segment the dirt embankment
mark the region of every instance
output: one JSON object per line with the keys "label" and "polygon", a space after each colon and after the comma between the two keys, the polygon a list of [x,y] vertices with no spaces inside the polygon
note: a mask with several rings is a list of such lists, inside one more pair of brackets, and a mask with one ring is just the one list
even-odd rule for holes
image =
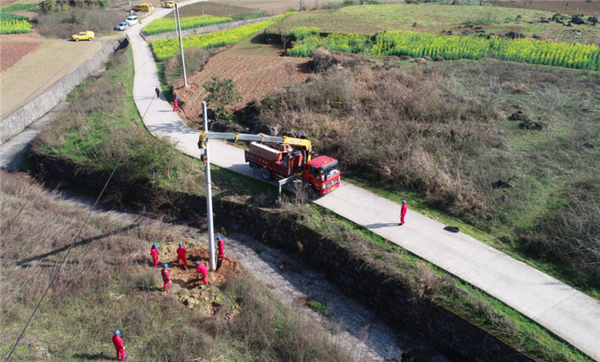
{"label": "dirt embankment", "polygon": [[[215,200],[213,210],[219,220],[228,220],[227,227],[234,227],[258,238],[272,242],[295,253],[326,273],[342,289],[376,311],[378,315],[399,330],[431,343],[431,347],[456,360],[467,361],[532,361],[529,357],[499,339],[430,300],[416,296],[385,265],[381,265],[369,255],[359,255],[317,231],[309,228],[282,214],[258,209],[251,205],[241,204],[224,200]],[[106,199],[136,205],[148,212],[176,216],[203,223],[206,206],[205,198],[155,188],[146,183],[133,183],[116,176],[110,188]],[[96,191],[101,189],[108,174],[83,167],[43,154],[34,154],[34,165],[44,178],[57,179]],[[210,294],[199,292],[203,286],[190,292],[181,292],[180,301],[194,309],[195,300],[204,301],[205,296],[210,301]],[[174,260],[174,245],[167,249],[167,260]],[[219,308],[210,302],[200,308],[207,312],[211,308]],[[173,275],[176,285],[180,274],[174,271]],[[185,277],[181,277],[182,285]]]}

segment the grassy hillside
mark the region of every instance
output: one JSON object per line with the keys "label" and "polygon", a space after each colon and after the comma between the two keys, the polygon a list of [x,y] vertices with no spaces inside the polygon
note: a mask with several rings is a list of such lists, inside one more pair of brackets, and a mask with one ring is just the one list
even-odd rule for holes
{"label": "grassy hillside", "polygon": [[[471,24],[482,26],[487,34],[492,33],[498,34],[510,31],[521,31],[529,37],[539,33],[544,39],[598,43],[598,31],[595,27],[586,26],[566,27],[556,22],[544,23],[539,22],[542,17],[551,18],[555,13],[524,9],[471,6],[460,6],[425,4],[396,4],[392,5],[374,5],[345,7],[335,11],[302,12],[272,27],[268,31],[279,34],[279,32],[288,33],[291,29],[301,26],[312,26],[320,28],[322,32],[356,33],[370,35],[387,30],[406,30],[439,34],[443,30],[452,30],[457,33],[462,33],[464,25]],[[573,32],[577,29],[583,29],[582,34],[577,35]]]}
{"label": "grassy hillside", "polygon": [[[159,271],[149,266],[149,250],[152,243],[157,242],[160,248],[182,241],[189,245],[198,243],[177,232],[172,232],[161,223],[116,220],[107,216],[92,216],[73,249],[66,264],[13,355],[13,360],[37,360],[52,356],[52,360],[69,361],[112,360],[114,355],[111,336],[115,329],[121,329],[127,355],[138,361],[296,361],[301,360],[348,361],[349,357],[329,342],[323,334],[297,319],[294,312],[281,305],[259,281],[247,275],[186,290],[175,278],[175,287],[166,293],[161,291]],[[0,298],[2,341],[0,353],[6,356],[36,305],[72,239],[87,215],[85,211],[57,202],[35,182],[20,175],[3,173],[1,177],[2,221],[0,243],[3,252],[0,258],[3,283]],[[203,297],[195,308],[182,303],[193,292]],[[207,309],[200,306],[209,303]]]}
{"label": "grassy hillside", "polygon": [[[338,55],[322,50],[314,56],[316,69],[325,69],[309,83],[283,90],[266,101],[261,116],[262,123],[281,124],[280,131],[302,128],[315,143],[320,152],[339,158],[358,181],[397,201],[406,198],[426,207],[423,212],[445,211],[485,231],[475,236],[536,266],[598,298],[600,294],[600,207],[600,123],[600,74],[593,72],[564,70],[494,61],[469,61],[434,63],[420,66],[391,57],[379,62],[359,56]],[[524,119],[512,121],[508,119],[513,113]]]}

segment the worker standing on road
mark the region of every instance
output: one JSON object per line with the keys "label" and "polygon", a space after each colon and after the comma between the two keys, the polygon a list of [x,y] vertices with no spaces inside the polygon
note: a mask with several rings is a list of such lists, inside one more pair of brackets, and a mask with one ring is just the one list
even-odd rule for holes
{"label": "worker standing on road", "polygon": [[157,98],[161,97],[160,96],[160,88],[158,87],[156,87],[155,90]]}
{"label": "worker standing on road", "polygon": [[172,286],[172,282],[170,276],[170,275],[167,269],[168,268],[168,264],[164,264],[161,273],[163,279],[164,285],[164,291],[167,291],[168,287],[167,288],[168,285]]}
{"label": "worker standing on road", "polygon": [[177,250],[177,260],[178,264],[181,260],[183,260],[184,266],[184,270],[187,270],[187,263],[186,256],[187,250],[184,248],[182,243],[179,243],[179,247]]}
{"label": "worker standing on road", "polygon": [[179,111],[180,109],[178,103],[178,97],[175,97],[174,102],[174,106],[173,111]]}
{"label": "worker standing on road", "polygon": [[125,347],[124,347],[122,339],[120,337],[121,332],[120,330],[116,330],[113,335],[112,340],[116,350],[116,359],[119,360],[125,360],[125,356],[124,351]]}
{"label": "worker standing on road", "polygon": [[219,259],[220,257],[223,261],[227,259],[226,258],[224,252],[224,243],[223,239],[219,236],[215,239],[218,243]]}
{"label": "worker standing on road", "polygon": [[405,216],[407,212],[407,205],[406,201],[402,201],[402,203],[400,215],[400,225],[404,225],[405,221]]}
{"label": "worker standing on road", "polygon": [[153,259],[154,263],[154,267],[156,268],[158,263],[158,252],[157,247],[159,246],[155,243],[154,243],[151,249],[151,255]]}
{"label": "worker standing on road", "polygon": [[208,273],[206,266],[198,261],[194,262],[197,266],[197,273],[202,273],[202,275],[203,281],[205,285],[208,285],[207,278],[207,271]]}

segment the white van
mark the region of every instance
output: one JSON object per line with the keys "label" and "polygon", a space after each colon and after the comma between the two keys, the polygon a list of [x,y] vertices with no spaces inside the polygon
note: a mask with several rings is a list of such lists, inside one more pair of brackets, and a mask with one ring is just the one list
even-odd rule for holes
{"label": "white van", "polygon": [[131,26],[138,24],[138,17],[136,16],[129,16],[130,17],[127,17],[126,21],[130,27]]}

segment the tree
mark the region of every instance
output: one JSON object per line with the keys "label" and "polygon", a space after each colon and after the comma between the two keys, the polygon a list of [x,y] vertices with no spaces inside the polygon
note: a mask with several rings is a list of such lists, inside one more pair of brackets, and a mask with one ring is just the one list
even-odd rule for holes
{"label": "tree", "polygon": [[217,77],[213,77],[211,81],[204,83],[203,87],[209,94],[205,99],[208,104],[213,104],[217,107],[215,111],[219,118],[227,118],[229,115],[229,111],[224,107],[234,104],[242,99],[241,94],[235,90],[235,84],[232,79],[225,79],[221,80]]}
{"label": "tree", "polygon": [[54,7],[54,1],[47,0],[39,2],[38,5],[38,10],[40,14],[47,14],[53,11]]}

